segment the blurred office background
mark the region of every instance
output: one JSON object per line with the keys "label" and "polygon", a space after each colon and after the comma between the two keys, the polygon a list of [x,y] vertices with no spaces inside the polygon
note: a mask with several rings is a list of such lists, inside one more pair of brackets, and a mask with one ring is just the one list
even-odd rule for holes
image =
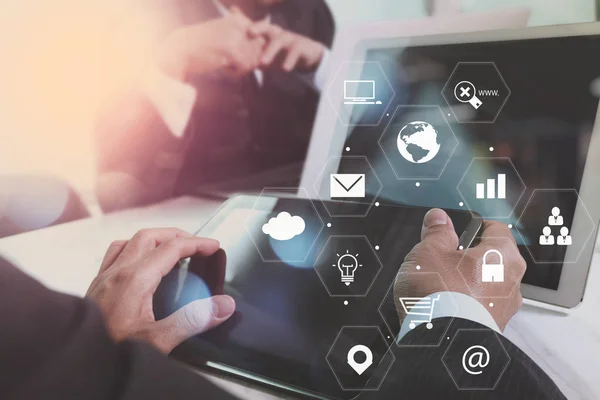
{"label": "blurred office background", "polygon": [[[92,126],[98,108],[115,91],[121,88],[134,78],[148,57],[150,45],[146,32],[147,21],[135,20],[136,9],[147,0],[91,0],[85,1],[65,0],[1,0],[0,11],[0,144],[0,176],[46,175],[60,177],[70,184],[80,195],[93,214],[99,209],[94,204],[95,155]],[[516,6],[529,8],[531,12],[530,25],[548,25],[587,22],[597,20],[597,0],[441,0],[452,8],[458,8],[465,13],[497,10]],[[403,20],[426,17],[433,0],[327,0],[334,14],[338,27],[351,24],[399,19]],[[122,21],[136,22],[123,29]]]}

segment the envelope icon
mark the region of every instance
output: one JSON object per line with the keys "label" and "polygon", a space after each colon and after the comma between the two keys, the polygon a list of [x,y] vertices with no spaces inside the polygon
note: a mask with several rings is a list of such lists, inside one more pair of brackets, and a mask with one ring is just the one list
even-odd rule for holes
{"label": "envelope icon", "polygon": [[365,198],[365,174],[330,174],[330,198]]}

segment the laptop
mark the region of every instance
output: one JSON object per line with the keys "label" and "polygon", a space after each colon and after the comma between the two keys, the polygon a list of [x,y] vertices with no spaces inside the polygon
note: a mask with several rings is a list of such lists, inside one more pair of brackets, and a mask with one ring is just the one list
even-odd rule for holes
{"label": "laptop", "polygon": [[[574,307],[582,301],[592,255],[600,213],[599,190],[594,174],[600,166],[597,114],[600,91],[600,59],[591,56],[600,48],[600,23],[477,32],[440,34],[431,24],[409,21],[402,24],[351,30],[348,34],[339,36],[332,57],[335,66],[319,109],[301,183],[312,198],[331,199],[330,174],[367,174],[364,197],[372,201],[379,199],[409,205],[467,209],[510,226],[528,266],[521,289],[526,298],[562,307]],[[381,105],[347,104],[344,81],[363,81],[374,80]],[[369,180],[368,172],[378,178]],[[421,162],[433,154],[434,159]],[[366,89],[354,88],[361,94]]]}

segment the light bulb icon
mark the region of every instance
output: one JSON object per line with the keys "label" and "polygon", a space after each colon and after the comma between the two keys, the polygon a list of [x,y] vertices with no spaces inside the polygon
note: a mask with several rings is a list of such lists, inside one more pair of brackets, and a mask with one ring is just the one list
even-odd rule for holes
{"label": "light bulb icon", "polygon": [[357,258],[359,254],[353,255],[347,250],[345,254],[342,255],[336,254],[338,258],[337,265],[333,264],[334,267],[337,267],[340,272],[341,276],[341,282],[348,286],[354,282],[355,274],[358,267],[362,267],[362,264],[359,263]]}

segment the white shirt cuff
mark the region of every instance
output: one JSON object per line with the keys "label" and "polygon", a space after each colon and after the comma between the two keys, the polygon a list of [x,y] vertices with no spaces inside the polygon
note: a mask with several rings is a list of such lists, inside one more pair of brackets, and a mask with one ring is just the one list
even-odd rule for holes
{"label": "white shirt cuff", "polygon": [[151,68],[147,74],[143,77],[143,88],[146,94],[155,106],[159,114],[172,134],[179,138],[183,137],[186,128],[189,122],[194,105],[196,101],[197,93],[196,89],[192,86],[177,80],[163,73],[157,68]]}
{"label": "white shirt cuff", "polygon": [[[501,334],[501,332],[496,322],[486,308],[477,300],[467,295],[456,292],[438,292],[426,297],[429,299],[439,299],[434,302],[431,317],[419,315],[414,318],[408,313],[402,324],[397,340],[399,342],[406,334],[412,330],[409,325],[414,322],[415,327],[423,323],[428,322],[423,320],[449,317],[452,318],[460,318],[476,322]],[[415,303],[419,312],[424,312],[426,308],[432,303],[431,300],[422,300]],[[412,321],[413,319],[418,319],[418,321]],[[418,308],[420,306],[425,308]]]}

